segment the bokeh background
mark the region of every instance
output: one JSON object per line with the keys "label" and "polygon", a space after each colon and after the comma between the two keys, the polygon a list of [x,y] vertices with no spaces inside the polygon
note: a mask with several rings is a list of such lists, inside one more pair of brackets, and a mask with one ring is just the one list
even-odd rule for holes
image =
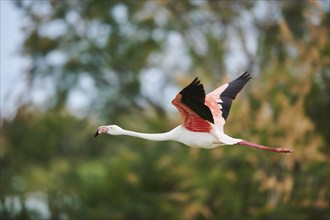
{"label": "bokeh background", "polygon": [[[11,14],[4,10],[10,5],[19,15],[19,42],[15,47],[14,55],[25,61],[13,79],[10,70],[15,67],[11,61],[13,54],[1,54],[1,102],[1,141],[0,152],[1,174],[0,207],[1,219],[185,219],[255,219],[330,220],[329,198],[330,94],[329,0],[281,1],[179,1],[170,0],[148,1],[68,1],[18,1],[1,1],[1,44],[5,47],[10,38],[18,37],[6,35],[11,27]],[[127,129],[145,132],[165,132],[180,123],[179,114],[170,103],[175,94],[196,76],[200,77],[207,92],[247,71],[252,72],[253,78],[239,95],[232,108],[225,130],[229,135],[272,146],[284,145],[292,148],[293,154],[279,154],[234,146],[221,147],[212,150],[194,149],[172,142],[152,142],[129,137],[92,136],[100,124],[117,124]]]}

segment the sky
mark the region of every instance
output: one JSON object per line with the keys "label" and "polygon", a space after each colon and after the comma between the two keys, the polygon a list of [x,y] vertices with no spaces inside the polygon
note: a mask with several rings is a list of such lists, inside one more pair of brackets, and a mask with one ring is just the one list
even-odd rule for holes
{"label": "sky", "polygon": [[[49,94],[47,94],[50,87],[49,82],[45,82],[32,90],[28,90],[27,81],[25,74],[26,71],[29,67],[29,60],[21,55],[22,43],[24,39],[24,32],[21,30],[22,26],[22,21],[24,17],[12,2],[12,0],[0,0],[1,19],[0,20],[1,24],[0,35],[0,52],[1,60],[0,67],[1,76],[0,80],[1,84],[0,90],[1,98],[1,119],[5,118],[12,119],[15,115],[18,106],[31,98],[35,104],[39,104],[43,103]],[[69,103],[69,109],[83,108],[86,103],[86,97],[80,94],[72,93],[72,100],[76,100]]]}
{"label": "sky", "polygon": [[[10,0],[0,0],[0,67],[0,76],[1,114],[1,126],[3,118],[11,118],[15,116],[15,114],[20,96],[26,88],[26,81],[22,72],[28,65],[28,60],[20,55],[20,50],[23,39],[23,35],[19,28],[21,28],[20,23],[22,16]],[[29,195],[26,204],[29,210],[38,210],[38,211],[42,217],[49,218],[50,214],[46,203],[41,200],[39,195],[37,193]],[[21,207],[18,197],[14,196],[12,197],[7,197],[5,202],[11,202],[17,212]]]}
{"label": "sky", "polygon": [[[21,21],[25,18],[14,5],[11,0],[0,0],[0,24],[0,55],[1,59],[0,68],[1,76],[0,81],[1,85],[0,89],[1,99],[1,118],[13,118],[20,103],[26,101],[24,95],[28,91],[27,86],[27,81],[24,73],[29,66],[29,60],[21,55],[22,44],[24,37],[24,32],[21,31],[22,25]],[[231,51],[226,60],[228,71],[234,74],[238,74],[237,66],[245,66],[244,58],[241,53],[240,48],[237,48],[237,40],[233,39],[229,46]],[[83,94],[73,93],[72,100],[76,100],[73,102],[69,102],[69,109],[80,108],[84,108],[86,98]],[[45,99],[44,93],[40,89],[38,90],[29,91],[30,97],[42,104],[42,99]],[[250,52],[255,53],[256,51],[256,42],[257,36],[251,32],[246,32],[250,34],[248,43]],[[176,51],[177,52],[179,41],[174,39],[173,42],[169,40],[168,53],[171,54]],[[263,17],[266,10],[262,0],[256,9],[255,13],[259,16]],[[153,77],[151,78],[155,81],[160,79],[155,76],[155,72],[150,71],[141,75],[146,79],[150,79],[150,73]],[[148,88],[147,85],[143,85],[142,92],[153,94],[153,88]],[[330,0],[325,0],[323,1],[319,1],[324,8],[329,8]],[[171,96],[175,95],[173,91],[168,94],[169,98],[165,100],[169,102],[172,98]],[[153,85],[155,83],[147,81],[149,85]],[[244,15],[245,19],[250,16]],[[175,48],[172,52],[171,49]],[[245,24],[249,29],[249,26]],[[173,57],[172,55],[168,56]]]}
{"label": "sky", "polygon": [[[44,82],[36,88],[28,90],[26,77],[24,73],[29,66],[29,62],[28,58],[24,58],[20,54],[24,37],[24,32],[21,32],[23,16],[10,0],[0,0],[1,6],[1,79],[1,118],[14,118],[17,107],[29,98],[36,104],[40,104],[47,98],[46,94],[52,86],[50,82]],[[240,46],[239,39],[235,39],[235,33],[231,33],[232,39],[229,44],[230,52],[226,58],[225,62],[227,67],[227,71],[237,75],[242,71],[239,67],[246,66],[246,61],[242,53]],[[182,43],[178,37],[172,36],[169,39],[166,52],[166,56],[169,61],[163,65],[160,63],[158,64],[160,69],[165,69],[169,66],[178,68],[183,65],[182,55],[178,49]],[[140,80],[147,83],[142,84],[142,93],[151,98],[155,92],[154,86],[162,77],[162,72],[151,71],[144,72],[141,76],[145,80]],[[82,94],[74,91],[69,97],[68,108],[74,112],[77,112],[82,109],[86,108],[88,104],[86,94]],[[255,53],[256,49],[256,41],[257,37],[256,32],[247,32],[249,36],[249,49],[251,53]],[[170,102],[176,92],[175,89],[171,88],[165,95],[165,109],[174,109]],[[264,4],[258,4],[257,10],[261,16],[264,16],[260,12],[265,11]],[[249,17],[246,13],[244,26],[251,28],[248,24]],[[178,65],[178,60],[180,60]]]}
{"label": "sky", "polygon": [[24,76],[22,73],[28,64],[27,59],[23,58],[19,53],[20,53],[21,44],[23,40],[23,36],[20,31],[20,25],[19,21],[23,18],[10,0],[1,0],[0,3],[0,49],[0,54],[1,60],[0,64],[1,80],[1,117],[11,117],[14,115],[17,105],[18,97],[26,87],[26,80],[24,80]]}
{"label": "sky", "polygon": [[[42,96],[43,92],[39,90],[29,91],[27,87],[27,81],[24,73],[29,66],[29,60],[21,55],[22,44],[24,37],[24,32],[21,31],[23,16],[20,12],[10,0],[0,0],[1,31],[0,44],[1,66],[1,88],[0,92],[1,96],[1,118],[13,118],[15,115],[17,107],[27,98],[27,94],[35,100],[40,103],[46,98]],[[69,109],[80,108],[87,104],[82,101],[87,99],[80,94],[73,94],[73,98],[70,100],[75,100],[75,102],[69,102]],[[169,41],[168,49],[168,53],[173,54],[172,47],[177,49],[173,52],[177,51],[178,45],[180,40]],[[152,76],[151,78],[149,72],[141,75],[148,79],[152,78],[156,80],[159,79],[154,72],[151,72]],[[152,89],[145,85],[142,85],[142,92],[153,93]],[[236,61],[240,54],[234,53],[237,50],[232,50],[233,52],[232,56],[236,57]],[[170,103],[171,97],[166,100]],[[175,95],[172,90],[171,95]],[[229,65],[233,67],[238,65]],[[171,55],[167,57],[174,57]],[[150,83],[152,86],[154,83]]]}

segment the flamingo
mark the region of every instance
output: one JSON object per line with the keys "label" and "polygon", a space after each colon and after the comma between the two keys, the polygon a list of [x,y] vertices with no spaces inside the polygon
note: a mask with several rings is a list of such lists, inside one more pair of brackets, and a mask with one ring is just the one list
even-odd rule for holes
{"label": "flamingo", "polygon": [[179,111],[181,118],[181,124],[169,131],[164,133],[158,133],[154,134],[137,132],[126,130],[116,125],[108,125],[100,126],[97,130],[95,136],[96,138],[99,134],[122,135],[126,135],[154,141],[177,141],[191,147],[210,149],[223,145],[236,145],[236,144],[257,149],[280,153],[291,153],[292,151],[284,147],[270,147],[257,144],[241,139],[230,137],[224,133],[224,126],[229,114],[233,100],[251,78],[251,76],[247,71],[236,79],[223,85],[206,95],[203,85],[197,77],[187,86],[178,93],[172,101],[172,103]]}

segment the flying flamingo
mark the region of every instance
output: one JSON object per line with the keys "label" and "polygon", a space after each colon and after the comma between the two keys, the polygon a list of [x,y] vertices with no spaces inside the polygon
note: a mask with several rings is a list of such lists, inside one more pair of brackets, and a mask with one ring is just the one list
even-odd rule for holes
{"label": "flying flamingo", "polygon": [[181,116],[182,121],[180,125],[169,131],[164,133],[150,134],[136,132],[123,129],[116,125],[112,125],[100,126],[97,130],[95,137],[101,134],[106,133],[112,135],[126,135],[156,141],[165,141],[170,140],[180,142],[191,147],[194,147],[210,149],[222,145],[239,145],[280,153],[291,153],[292,151],[283,147],[274,148],[260,145],[241,139],[233,138],[225,134],[223,128],[230,111],[231,106],[233,101],[244,86],[251,78],[250,73],[246,72],[236,79],[226,84],[225,84],[206,95],[203,86],[197,76],[190,84],[180,91],[172,101],[172,103],[178,110]]}

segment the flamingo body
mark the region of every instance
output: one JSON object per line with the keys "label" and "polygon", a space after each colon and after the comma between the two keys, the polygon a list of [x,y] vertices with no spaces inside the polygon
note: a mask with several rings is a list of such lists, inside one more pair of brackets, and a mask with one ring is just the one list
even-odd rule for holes
{"label": "flamingo body", "polygon": [[218,131],[216,127],[213,127],[210,132],[192,131],[188,129],[182,125],[180,125],[175,128],[169,132],[172,138],[172,140],[180,142],[190,147],[203,148],[209,149],[217,147],[220,145],[230,145],[235,144],[243,140],[239,139],[234,139],[223,133]]}
{"label": "flamingo body", "polygon": [[100,126],[96,132],[95,137],[100,134],[105,133],[113,135],[126,135],[156,141],[162,141],[171,140],[180,142],[191,147],[205,148],[208,149],[216,147],[220,145],[231,145],[238,144],[244,146],[281,153],[288,153],[292,151],[283,147],[275,148],[260,145],[241,139],[233,138],[225,134],[223,129],[231,108],[232,103],[235,99],[237,95],[251,78],[250,74],[246,72],[236,79],[228,83],[223,85],[206,95],[203,86],[200,82],[197,77],[187,86],[178,93],[172,101],[172,103],[179,111],[181,118],[181,125],[165,133],[149,134],[125,130],[115,125]]}

